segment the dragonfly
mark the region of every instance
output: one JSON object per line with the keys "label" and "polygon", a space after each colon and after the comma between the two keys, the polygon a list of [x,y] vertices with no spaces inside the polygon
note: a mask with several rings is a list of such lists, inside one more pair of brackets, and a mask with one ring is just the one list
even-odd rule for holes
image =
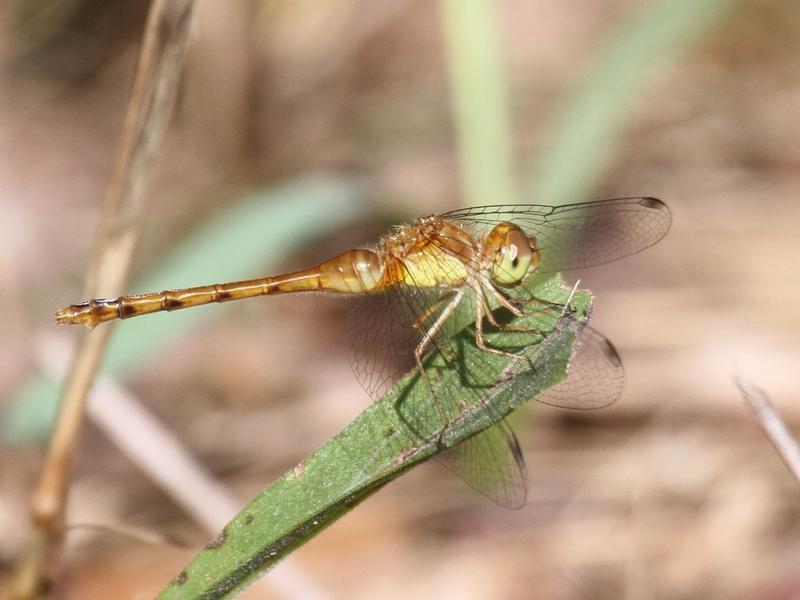
{"label": "dragonfly", "polygon": [[[671,224],[671,214],[665,203],[652,197],[627,197],[554,206],[535,204],[493,205],[458,209],[396,226],[372,246],[352,249],[311,267],[279,275],[234,282],[84,301],[56,311],[55,318],[59,324],[80,324],[92,328],[104,322],[253,297],[297,293],[325,293],[351,296],[347,332],[353,352],[353,369],[363,388],[376,401],[406,373],[415,369],[424,378],[444,431],[463,405],[465,394],[472,394],[477,402],[486,390],[443,387],[430,380],[425,365],[436,356],[450,368],[458,368],[452,339],[464,324],[474,328],[472,338],[483,356],[501,355],[513,361],[520,355],[486,342],[486,328],[514,330],[514,320],[536,310],[553,309],[525,286],[531,277],[601,265],[640,252],[664,238]],[[520,508],[527,497],[527,475],[518,440],[502,414],[495,423],[440,455],[442,461],[477,491],[504,507]],[[624,373],[619,355],[610,340],[587,326],[580,333],[564,380],[533,398],[543,403],[571,409],[599,408],[614,403],[622,391]],[[511,319],[499,319],[500,312],[510,315]]]}

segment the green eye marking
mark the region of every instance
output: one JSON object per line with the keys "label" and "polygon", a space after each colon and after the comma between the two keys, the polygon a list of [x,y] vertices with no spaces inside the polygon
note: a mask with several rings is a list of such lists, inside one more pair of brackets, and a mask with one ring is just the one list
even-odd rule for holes
{"label": "green eye marking", "polygon": [[493,278],[498,285],[513,285],[521,282],[527,274],[532,261],[532,252],[530,248],[527,244],[521,244],[514,240],[507,239],[506,243],[502,246],[494,265],[493,272]]}

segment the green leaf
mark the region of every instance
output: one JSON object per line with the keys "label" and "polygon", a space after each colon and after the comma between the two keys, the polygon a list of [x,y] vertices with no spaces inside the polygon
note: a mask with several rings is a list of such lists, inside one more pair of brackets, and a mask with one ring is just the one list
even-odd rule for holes
{"label": "green leaf", "polygon": [[[427,382],[413,371],[400,380],[393,390],[358,416],[349,426],[255,498],[230,521],[218,538],[206,545],[158,597],[163,598],[216,598],[238,593],[295,548],[303,544],[378,489],[407,470],[498,422],[503,416],[564,377],[574,341],[586,321],[591,300],[590,293],[581,290],[570,301],[574,311],[562,316],[558,309],[534,311],[513,321],[514,325],[549,332],[545,337],[538,333],[524,333],[499,330],[486,332],[487,343],[506,349],[516,348],[527,361],[517,361],[476,348],[473,327],[466,327],[453,340],[458,369],[445,368],[441,353],[426,361]],[[433,387],[454,386],[463,391],[463,398],[475,397],[469,391],[476,387],[486,390],[482,401],[464,403],[444,431],[439,412],[430,398],[428,380]],[[562,286],[559,275],[540,282],[534,291],[536,298],[564,304],[570,292]]]}
{"label": "green leaf", "polygon": [[502,44],[500,40],[497,3],[487,0],[442,0],[441,7],[450,84],[450,96],[454,113],[460,173],[465,204],[469,206],[512,202],[517,199],[514,189],[511,124]]}

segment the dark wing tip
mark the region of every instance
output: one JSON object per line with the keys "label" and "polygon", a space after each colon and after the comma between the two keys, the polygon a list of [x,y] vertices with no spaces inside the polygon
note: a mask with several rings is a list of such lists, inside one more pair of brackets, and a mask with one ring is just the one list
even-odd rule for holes
{"label": "dark wing tip", "polygon": [[668,205],[660,199],[653,197],[642,197],[639,201],[639,205],[647,209],[657,212],[661,212],[663,217],[667,222],[667,230],[671,222],[671,211]]}
{"label": "dark wing tip", "polygon": [[600,339],[598,345],[598,349],[603,358],[616,368],[623,368],[621,357],[617,349],[610,340],[598,332],[593,331]]}
{"label": "dark wing tip", "polygon": [[671,227],[671,212],[667,204],[658,198],[652,197],[642,197],[639,201],[639,205],[644,208],[653,211],[653,214],[660,213],[659,216],[663,225],[663,229],[658,237],[651,242],[648,247],[653,245],[665,237]]}
{"label": "dark wing tip", "polygon": [[653,197],[642,197],[639,201],[640,205],[646,208],[657,210],[664,210],[668,213],[670,212],[668,206],[664,202],[657,198]]}

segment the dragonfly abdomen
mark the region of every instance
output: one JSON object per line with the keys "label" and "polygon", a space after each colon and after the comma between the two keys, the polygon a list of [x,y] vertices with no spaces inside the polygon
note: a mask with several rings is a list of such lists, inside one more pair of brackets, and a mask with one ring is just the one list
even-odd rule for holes
{"label": "dragonfly abdomen", "polygon": [[386,269],[379,255],[375,251],[364,249],[353,249],[323,263],[318,267],[320,272],[319,283],[319,290],[337,293],[370,293],[378,290],[385,284],[384,277]]}
{"label": "dragonfly abdomen", "polygon": [[109,320],[122,319],[164,311],[170,311],[208,304],[266,295],[321,291],[339,293],[368,293],[379,289],[383,282],[384,266],[377,254],[369,250],[352,250],[311,268],[276,276],[237,282],[202,286],[106,299],[95,299],[72,305],[56,312],[56,321],[62,324],[81,324],[92,327]]}
{"label": "dragonfly abdomen", "polygon": [[125,319],[146,314],[164,311],[171,311],[206,304],[262,295],[270,293],[268,279],[257,279],[248,281],[171,290],[145,294],[123,296],[107,299],[94,299],[69,306],[57,312],[55,316],[57,322],[61,324],[82,324],[92,328],[103,322],[116,319]]}

